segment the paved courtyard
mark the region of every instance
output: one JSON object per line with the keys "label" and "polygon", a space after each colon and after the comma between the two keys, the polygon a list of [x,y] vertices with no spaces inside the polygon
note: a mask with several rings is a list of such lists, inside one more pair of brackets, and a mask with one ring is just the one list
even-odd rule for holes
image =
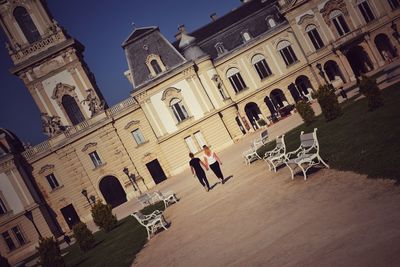
{"label": "paved courtyard", "polygon": [[[187,171],[159,185],[157,189],[164,191],[173,189],[182,200],[166,210],[165,215],[171,226],[168,231],[163,231],[150,240],[134,261],[134,266],[400,266],[400,210],[397,205],[400,201],[400,190],[391,180],[373,180],[351,172],[322,169],[310,175],[306,182],[299,174],[292,182],[288,168],[281,168],[277,173],[269,172],[265,163],[258,161],[249,166],[245,166],[241,158],[241,153],[259,133],[255,133],[220,153],[223,164],[222,168],[225,176],[232,176],[225,185],[218,184],[209,192],[205,192],[196,179]],[[285,132],[302,121],[297,114],[269,128],[272,137]],[[209,182],[214,185],[218,180],[208,171]]]}

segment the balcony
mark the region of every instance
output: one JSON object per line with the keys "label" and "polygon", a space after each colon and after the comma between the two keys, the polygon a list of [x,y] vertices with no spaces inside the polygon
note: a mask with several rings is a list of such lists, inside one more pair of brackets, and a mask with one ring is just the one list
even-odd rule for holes
{"label": "balcony", "polygon": [[11,54],[11,57],[15,65],[16,65],[24,61],[29,58],[42,52],[53,46],[58,44],[61,43],[67,39],[63,32],[60,29],[59,31],[53,34],[38,41],[20,49]]}

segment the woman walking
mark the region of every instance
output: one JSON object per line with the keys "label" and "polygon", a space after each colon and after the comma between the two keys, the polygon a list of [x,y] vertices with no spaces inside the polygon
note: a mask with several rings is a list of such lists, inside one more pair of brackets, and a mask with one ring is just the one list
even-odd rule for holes
{"label": "woman walking", "polygon": [[189,153],[189,156],[191,159],[189,163],[193,175],[198,178],[199,181],[206,190],[207,192],[210,190],[210,186],[205,173],[202,167],[202,166],[208,170],[208,168],[199,158],[195,158],[193,153]]}
{"label": "woman walking", "polygon": [[224,184],[224,178],[220,168],[220,165],[222,165],[222,163],[216,153],[210,150],[211,149],[207,146],[205,145],[203,146],[204,154],[204,160],[206,164],[206,166],[211,168],[211,169],[218,178],[220,179],[222,184]]}

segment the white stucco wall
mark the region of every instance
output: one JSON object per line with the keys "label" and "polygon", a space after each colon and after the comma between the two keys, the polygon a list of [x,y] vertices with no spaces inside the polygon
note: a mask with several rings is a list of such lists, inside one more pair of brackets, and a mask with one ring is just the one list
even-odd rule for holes
{"label": "white stucco wall", "polygon": [[154,108],[157,112],[157,114],[150,114],[151,118],[157,116],[160,120],[168,133],[172,133],[176,131],[177,127],[175,122],[170,111],[162,100],[161,100],[163,92],[160,92],[155,95],[154,95],[150,98],[152,105],[153,103]]}
{"label": "white stucco wall", "polygon": [[8,177],[6,173],[0,173],[0,189],[7,203],[8,208],[14,212],[14,213],[18,213],[24,211],[24,207],[22,202],[17,193],[17,191],[13,186],[10,181],[11,177]]}
{"label": "white stucco wall", "polygon": [[185,79],[184,80],[177,83],[172,86],[181,90],[181,93],[183,97],[186,104],[186,108],[188,109],[190,115],[194,116],[195,120],[200,118],[204,115],[204,111],[203,111],[199,102],[200,100],[196,98],[192,90],[195,90],[195,88],[192,89]]}

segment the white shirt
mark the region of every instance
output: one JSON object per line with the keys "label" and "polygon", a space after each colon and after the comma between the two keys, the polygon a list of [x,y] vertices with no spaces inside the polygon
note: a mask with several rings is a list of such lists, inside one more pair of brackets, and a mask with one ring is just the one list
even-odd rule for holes
{"label": "white shirt", "polygon": [[207,160],[208,165],[210,165],[216,162],[217,161],[214,155],[214,151],[213,153],[212,151],[210,156],[207,156],[205,153],[204,156]]}

